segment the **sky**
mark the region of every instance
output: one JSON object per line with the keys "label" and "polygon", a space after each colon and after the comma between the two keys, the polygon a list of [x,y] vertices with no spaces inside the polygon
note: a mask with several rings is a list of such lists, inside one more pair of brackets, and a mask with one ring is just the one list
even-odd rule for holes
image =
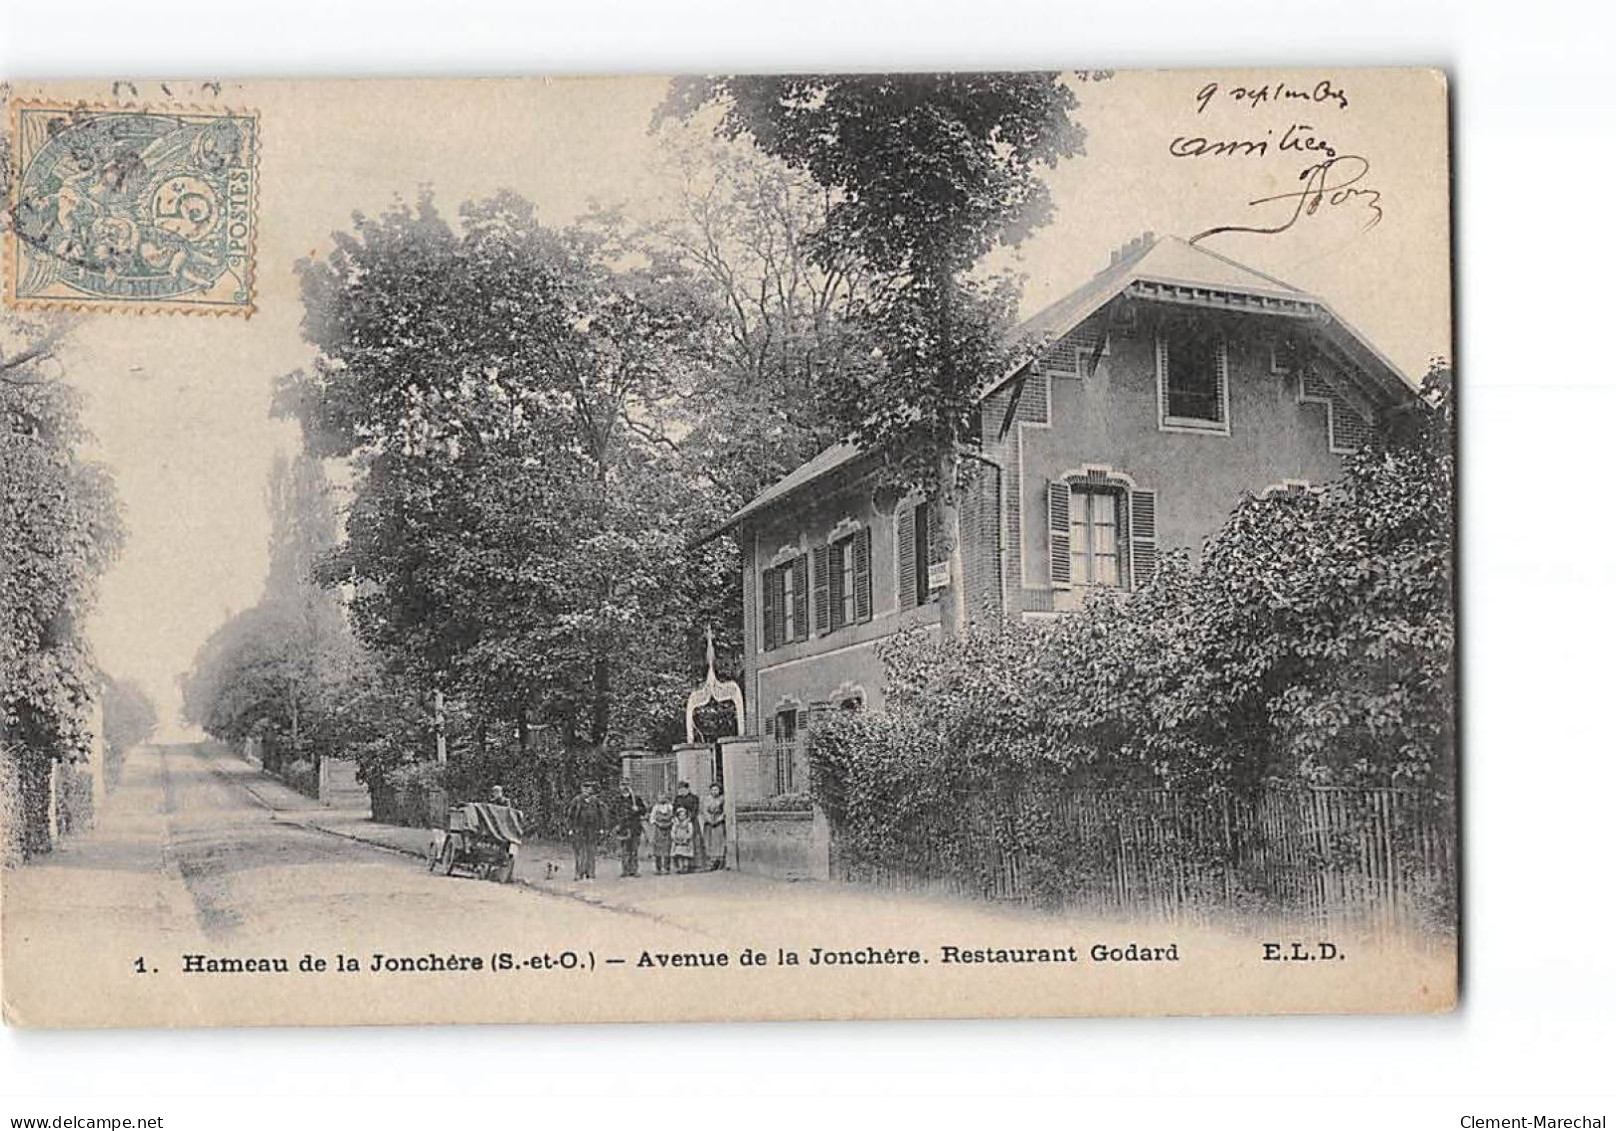
{"label": "sky", "polygon": [[[104,581],[90,636],[103,667],[144,684],[173,734],[178,714],[178,679],[203,641],[229,615],[257,602],[269,563],[265,480],[276,455],[297,449],[296,428],[268,416],[275,377],[307,362],[294,264],[324,254],[357,211],[373,213],[430,185],[444,211],[507,187],[534,201],[541,219],[565,225],[598,203],[646,220],[667,213],[676,190],[649,124],[667,80],[635,79],[229,82],[218,95],[169,83],[174,99],[257,110],[260,120],[256,311],[250,319],[118,313],[81,314],[62,359],[65,376],[82,391],[94,442],[88,453],[114,471],[130,531],[124,554]],[[1343,159],[1326,172],[1340,183],[1361,172],[1351,190],[1275,235],[1234,233],[1207,238],[1205,246],[1321,296],[1413,379],[1433,355],[1451,356],[1447,88],[1429,71],[1247,72],[1137,72],[1069,77],[1086,137],[1085,154],[1043,172],[1057,210],[1051,223],[990,263],[1024,275],[1023,314],[1031,315],[1105,267],[1111,250],[1144,231],[1188,237],[1217,226],[1279,227],[1296,209],[1290,200],[1252,206],[1249,201],[1298,190],[1300,171],[1332,152]],[[106,99],[108,90],[83,83],[17,87],[14,95]],[[142,101],[167,98],[145,84]],[[1305,138],[1331,149],[1304,152]]]}

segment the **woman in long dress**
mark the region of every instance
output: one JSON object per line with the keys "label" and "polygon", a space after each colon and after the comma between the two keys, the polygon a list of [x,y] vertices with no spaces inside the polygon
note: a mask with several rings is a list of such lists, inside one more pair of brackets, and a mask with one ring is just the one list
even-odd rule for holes
{"label": "woman in long dress", "polygon": [[718,870],[727,867],[727,851],[724,796],[720,785],[716,782],[711,785],[709,797],[704,800],[702,807],[702,824],[709,870]]}
{"label": "woman in long dress", "polygon": [[649,815],[652,835],[652,851],[656,874],[666,874],[670,871],[672,850],[671,835],[675,817],[675,810],[667,794],[662,793],[652,808]]}

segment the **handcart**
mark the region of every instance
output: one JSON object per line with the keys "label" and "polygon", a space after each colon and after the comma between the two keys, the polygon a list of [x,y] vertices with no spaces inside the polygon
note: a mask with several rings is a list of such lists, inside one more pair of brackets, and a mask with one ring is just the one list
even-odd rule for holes
{"label": "handcart", "polygon": [[509,806],[486,802],[472,802],[450,808],[446,829],[438,832],[429,864],[430,871],[453,875],[457,869],[463,873],[503,883],[513,879],[517,847],[521,845],[522,825],[520,811]]}

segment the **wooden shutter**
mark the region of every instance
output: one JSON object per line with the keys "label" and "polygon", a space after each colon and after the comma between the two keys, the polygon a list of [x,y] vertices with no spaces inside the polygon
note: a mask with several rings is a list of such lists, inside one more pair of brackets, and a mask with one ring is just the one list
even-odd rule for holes
{"label": "wooden shutter", "polygon": [[916,551],[916,507],[907,507],[900,512],[897,525],[898,577],[900,608],[908,609],[916,606],[918,589]]}
{"label": "wooden shutter", "polygon": [[808,608],[809,590],[809,569],[808,556],[804,554],[795,558],[789,566],[793,571],[793,586],[796,603],[794,623],[794,640],[799,641],[808,639],[810,613]]}
{"label": "wooden shutter", "polygon": [[925,534],[925,548],[926,568],[922,569],[920,596],[921,601],[929,601],[935,598],[929,582],[929,566],[946,562],[950,559],[943,549],[944,543],[942,527],[942,508],[933,500],[928,500],[924,505],[926,525]]}
{"label": "wooden shutter", "polygon": [[813,598],[815,631],[822,635],[828,633],[833,628],[831,588],[830,549],[827,545],[813,549],[813,565],[814,585]]}
{"label": "wooden shutter", "polygon": [[765,736],[773,736],[775,728],[775,718],[773,714],[765,716],[763,724]]}
{"label": "wooden shutter", "polygon": [[1217,407],[1217,421],[1226,427],[1229,425],[1227,377],[1228,346],[1227,339],[1220,337],[1215,351]]}
{"label": "wooden shutter", "polygon": [[1152,490],[1133,490],[1129,497],[1129,526],[1132,587],[1137,589],[1149,583],[1155,572],[1157,560],[1156,492]]}
{"label": "wooden shutter", "polygon": [[844,627],[847,621],[844,615],[846,593],[845,588],[844,555],[849,552],[847,540],[844,539],[833,546],[830,556],[830,574],[828,590],[828,600],[830,608],[830,623],[833,630]]}
{"label": "wooden shutter", "polygon": [[1071,524],[1070,515],[1071,487],[1064,479],[1049,482],[1047,504],[1049,535],[1051,584],[1057,588],[1071,588]]}
{"label": "wooden shutter", "polygon": [[855,616],[858,621],[866,621],[872,618],[871,567],[871,537],[869,527],[864,527],[856,533],[853,540],[855,599]]}
{"label": "wooden shutter", "polygon": [[1159,333],[1156,339],[1156,356],[1159,409],[1159,420],[1164,421],[1169,417],[1170,358],[1167,338]]}
{"label": "wooden shutter", "polygon": [[763,633],[763,650],[769,650],[776,647],[779,621],[776,602],[776,583],[780,580],[779,571],[773,568],[766,568],[762,575],[761,598]]}

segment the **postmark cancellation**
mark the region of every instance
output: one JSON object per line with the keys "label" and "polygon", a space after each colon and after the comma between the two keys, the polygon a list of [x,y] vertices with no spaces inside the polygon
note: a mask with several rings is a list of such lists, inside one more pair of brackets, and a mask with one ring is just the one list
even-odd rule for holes
{"label": "postmark cancellation", "polygon": [[21,307],[251,315],[253,310],[259,122],[255,113],[194,107],[103,107],[16,100],[11,107],[13,148],[5,259],[6,302]]}

